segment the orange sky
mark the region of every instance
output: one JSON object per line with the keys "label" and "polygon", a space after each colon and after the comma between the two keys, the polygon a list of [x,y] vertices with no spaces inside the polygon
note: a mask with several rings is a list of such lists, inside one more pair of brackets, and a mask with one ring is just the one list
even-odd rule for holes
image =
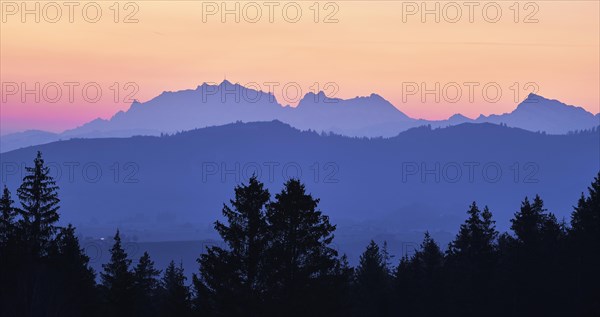
{"label": "orange sky", "polygon": [[[600,9],[598,1],[524,1],[515,6],[513,1],[475,2],[471,23],[466,2],[426,2],[429,10],[439,5],[439,23],[434,14],[426,15],[423,22],[421,2],[381,1],[355,1],[319,2],[316,7],[313,1],[277,2],[271,7],[263,2],[226,2],[227,8],[234,9],[239,4],[239,23],[235,22],[236,14],[228,14],[223,22],[221,2],[183,1],[153,1],[119,2],[118,18],[114,1],[94,2],[86,6],[87,16],[83,14],[84,1],[73,7],[72,24],[69,20],[69,7],[59,1],[61,16],[56,16],[57,8],[49,2],[39,2],[39,24],[34,13],[21,16],[23,9],[35,10],[35,1],[26,2],[27,8],[22,7],[21,2],[2,1],[0,32],[0,72],[2,85],[1,133],[35,128],[56,131],[74,127],[97,117],[107,118],[129,106],[123,100],[128,93],[144,102],[163,91],[193,88],[204,82],[221,82],[225,76],[232,82],[257,83],[266,91],[270,82],[280,83],[273,91],[281,102],[295,104],[293,92],[285,101],[281,87],[289,83],[299,83],[303,94],[331,83],[326,91],[344,99],[377,92],[409,116],[440,120],[458,112],[473,118],[480,114],[509,112],[533,89],[543,96],[583,107],[594,114],[599,112],[600,62]],[[23,96],[21,88],[34,89],[39,82],[40,103],[34,101],[34,93]],[[421,95],[422,87],[433,91],[438,83],[440,88],[438,103],[434,94]],[[103,92],[98,101],[93,102],[94,88],[93,82]],[[64,82],[73,82],[74,101],[68,98],[69,89]],[[88,84],[88,100],[82,99],[82,87]],[[61,85],[62,96],[56,97],[56,84]],[[103,11],[93,24],[96,7]],[[498,87],[502,94],[498,101],[493,100]],[[473,90],[473,99],[469,100],[469,84]],[[489,88],[484,98],[483,86]],[[113,100],[118,89],[118,103]],[[15,84],[20,90],[12,94]],[[263,14],[257,18],[257,7]],[[128,15],[131,23],[123,23]],[[462,15],[457,17],[457,5]],[[502,15],[495,16],[498,7]],[[420,90],[409,94],[416,86]],[[296,18],[298,8],[303,12]]]}

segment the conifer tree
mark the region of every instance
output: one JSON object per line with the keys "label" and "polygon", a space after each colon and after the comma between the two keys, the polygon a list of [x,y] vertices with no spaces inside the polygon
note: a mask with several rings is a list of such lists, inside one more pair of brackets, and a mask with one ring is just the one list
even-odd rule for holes
{"label": "conifer tree", "polygon": [[0,316],[14,314],[14,302],[16,284],[19,279],[16,276],[17,268],[21,265],[18,256],[18,249],[15,243],[16,225],[15,220],[16,210],[13,206],[14,201],[12,200],[10,191],[5,185],[0,200]]}
{"label": "conifer tree", "polygon": [[[338,264],[337,251],[331,247],[334,235],[335,226],[329,223],[329,218],[317,209],[319,199],[315,199],[305,191],[305,187],[298,179],[291,179],[285,183],[283,190],[275,196],[275,201],[269,204],[267,211],[267,221],[269,225],[269,237],[270,241],[268,253],[269,291],[269,297],[275,300],[274,304],[270,305],[278,314],[289,315],[309,315],[314,314],[310,309],[326,310],[331,303],[324,301],[321,292],[328,292],[328,286],[323,285],[321,281],[328,280],[331,275],[336,274],[335,269]],[[314,306],[305,305],[310,301]],[[314,286],[320,285],[319,290]]]}
{"label": "conifer tree", "polygon": [[438,316],[442,314],[444,310],[438,305],[430,305],[431,302],[442,303],[442,291],[444,255],[435,241],[427,231],[420,247],[410,259],[408,256],[402,258],[396,270],[395,279],[396,294],[400,301],[396,304],[396,309],[405,311],[408,315]]}
{"label": "conifer tree", "polygon": [[588,189],[588,195],[587,197],[582,193],[577,205],[571,216],[571,233],[578,242],[583,243],[590,246],[595,245],[600,245],[600,174],[599,172],[594,181]]}
{"label": "conifer tree", "polygon": [[387,241],[384,241],[381,249],[381,253],[383,258],[385,269],[388,275],[391,274],[391,262],[393,257],[394,257],[389,251]]}
{"label": "conifer tree", "polygon": [[598,269],[600,266],[600,241],[600,171],[589,188],[587,197],[582,194],[571,216],[571,229],[569,232],[569,248],[573,255],[571,271],[576,272],[575,280],[576,294],[577,298],[574,304],[577,308],[577,313],[581,315],[600,315],[600,305],[598,301],[600,294],[600,272]]}
{"label": "conifer tree", "polygon": [[333,313],[329,312],[329,316],[349,316],[352,311],[352,307],[354,302],[352,297],[353,291],[352,287],[353,287],[355,273],[353,268],[349,265],[347,256],[345,254],[341,256],[336,268],[335,273],[332,277],[334,281],[334,284],[332,288],[326,288],[325,296],[332,299],[330,301],[334,309]]}
{"label": "conifer tree", "polygon": [[167,317],[173,316],[184,317],[190,316],[191,312],[191,298],[189,288],[185,283],[186,278],[184,274],[184,270],[181,264],[178,268],[173,261],[172,260],[166,269],[162,281],[162,287],[160,316]]}
{"label": "conifer tree", "polygon": [[428,278],[432,278],[436,271],[442,267],[444,259],[444,256],[439,246],[431,236],[428,231],[424,235],[423,243],[421,243],[420,248],[415,254],[414,258],[419,264],[419,266],[422,270],[424,275]]}
{"label": "conifer tree", "polygon": [[57,192],[58,188],[54,180],[49,174],[49,168],[44,165],[44,161],[40,152],[38,150],[33,167],[26,167],[27,174],[17,192],[21,205],[19,212],[22,217],[20,226],[23,231],[22,235],[26,240],[26,248],[30,251],[32,256],[37,257],[43,256],[48,250],[50,242],[57,229],[56,222],[59,220],[58,207],[59,200]]}
{"label": "conifer tree", "polygon": [[133,271],[133,285],[135,293],[135,297],[134,312],[135,316],[146,317],[157,316],[157,302],[160,290],[160,283],[159,278],[161,271],[156,269],[152,260],[147,252],[144,252]]}
{"label": "conifer tree", "polygon": [[48,254],[51,250],[53,241],[56,235],[57,229],[59,202],[56,183],[50,175],[49,168],[45,166],[40,152],[38,150],[33,167],[26,167],[26,174],[17,192],[21,207],[16,210],[20,217],[15,227],[13,246],[10,252],[12,273],[8,284],[12,284],[11,305],[16,315],[34,315],[42,313],[49,306],[48,298],[44,296],[50,286],[51,274],[48,274],[49,266]]}
{"label": "conifer tree", "polygon": [[486,266],[493,262],[495,247],[495,243],[498,233],[495,229],[495,223],[492,219],[492,215],[487,206],[481,212],[474,201],[468,211],[469,218],[460,227],[459,232],[454,241],[450,243],[448,251],[449,257],[455,261],[463,261],[467,264],[472,264],[478,266]]}
{"label": "conifer tree", "polygon": [[6,186],[4,186],[2,194],[0,198],[0,259],[2,252],[3,248],[7,243],[10,237],[14,234],[15,228],[15,224],[16,210],[13,206],[14,201],[12,200],[10,192]]}
{"label": "conifer tree", "polygon": [[398,310],[402,309],[408,315],[416,315],[417,307],[418,306],[416,302],[419,298],[419,295],[414,291],[418,288],[418,284],[416,268],[414,264],[413,258],[405,254],[400,260],[398,265],[395,270],[394,275],[394,288],[396,297],[402,300],[395,304],[395,309]]}
{"label": "conifer tree", "polygon": [[485,307],[489,306],[494,299],[492,292],[494,290],[492,280],[497,258],[496,240],[498,233],[495,229],[495,223],[492,219],[492,215],[487,206],[481,212],[474,201],[467,212],[469,216],[466,221],[462,224],[456,237],[449,245],[447,255],[448,271],[451,278],[447,281],[448,291],[454,294],[454,300],[448,299],[449,310],[454,314],[460,314],[473,315],[485,313]]}
{"label": "conifer tree", "polygon": [[221,314],[235,316],[258,314],[263,307],[263,295],[265,291],[265,272],[264,268],[267,226],[265,216],[265,207],[270,198],[269,192],[257,178],[253,175],[247,185],[236,186],[235,191],[235,199],[230,201],[231,207],[224,205],[222,212],[228,223],[216,222],[215,228],[227,245],[227,249],[215,246],[207,249],[207,253],[202,255],[199,259],[200,267],[200,276],[194,278],[194,284],[198,297],[196,301],[197,306],[206,306],[198,309],[212,309]]}
{"label": "conifer tree", "polygon": [[504,270],[498,274],[504,274],[499,284],[508,283],[507,290],[504,294],[510,297],[509,301],[513,303],[512,310],[507,314],[523,314],[528,315],[538,313],[551,314],[555,307],[551,310],[543,304],[550,299],[561,300],[556,294],[560,292],[559,286],[560,276],[553,273],[560,267],[556,254],[562,250],[559,243],[563,237],[562,230],[554,215],[546,212],[542,199],[537,194],[532,204],[526,197],[511,221],[511,228],[515,234],[514,238],[508,235],[504,236],[507,240],[503,245],[504,249],[501,253],[509,260],[503,259]]}
{"label": "conifer tree", "polygon": [[111,257],[109,262],[103,265],[103,271],[101,275],[105,307],[108,315],[119,317],[131,316],[133,312],[134,289],[133,288],[133,275],[130,269],[131,262],[122,246],[118,229],[113,239],[115,242],[110,251]]}
{"label": "conifer tree", "polygon": [[356,276],[357,284],[365,286],[369,289],[375,289],[382,285],[385,281],[387,277],[387,269],[384,256],[379,247],[372,239],[360,257],[359,264],[356,270]]}
{"label": "conifer tree", "polygon": [[65,228],[60,229],[49,255],[50,259],[49,281],[51,285],[48,289],[49,294],[53,294],[52,299],[45,309],[49,312],[54,312],[60,316],[95,316],[97,308],[95,274],[89,265],[89,258],[80,246],[78,238],[75,235],[75,229],[71,224]]}
{"label": "conifer tree", "polygon": [[547,266],[554,256],[566,234],[564,225],[559,224],[554,214],[550,213],[544,208],[544,203],[537,194],[532,205],[525,196],[520,209],[511,220],[511,228],[515,234],[515,239],[513,247],[522,261],[537,262],[537,265],[543,265]]}
{"label": "conifer tree", "polygon": [[442,277],[444,260],[444,255],[438,245],[427,231],[421,244],[420,248],[415,254],[413,258],[413,271],[415,275],[417,283],[415,290],[420,298],[415,303],[419,305],[418,311],[421,311],[424,316],[436,316],[443,315],[444,311],[440,305],[430,305],[429,302],[442,302],[443,299],[441,290],[443,281]]}
{"label": "conifer tree", "polygon": [[389,312],[389,303],[388,298],[390,291],[390,279],[386,255],[372,239],[360,257],[359,264],[356,270],[356,281],[355,286],[356,292],[357,310],[354,315],[361,316],[386,316]]}
{"label": "conifer tree", "polygon": [[550,213],[546,213],[543,202],[537,194],[532,205],[526,197],[525,198],[520,209],[511,220],[511,228],[515,233],[518,243],[528,246],[532,249],[539,247],[543,240],[550,238],[548,235],[553,233],[557,234],[560,230],[559,225],[554,215]]}

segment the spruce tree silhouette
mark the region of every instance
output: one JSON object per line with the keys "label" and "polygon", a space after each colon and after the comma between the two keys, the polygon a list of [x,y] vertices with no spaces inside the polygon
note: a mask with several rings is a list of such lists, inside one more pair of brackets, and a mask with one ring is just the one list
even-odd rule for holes
{"label": "spruce tree silhouette", "polygon": [[329,283],[337,273],[336,269],[338,266],[337,251],[331,247],[334,236],[335,226],[329,223],[329,218],[317,209],[319,200],[306,193],[305,187],[298,179],[291,179],[284,184],[284,189],[275,196],[275,201],[269,204],[267,210],[267,221],[269,225],[269,242],[267,270],[269,274],[269,298],[275,301],[271,306],[272,314],[293,316],[302,315],[327,314],[331,309],[332,302],[322,294],[332,292],[335,286]]}
{"label": "spruce tree silhouette", "polygon": [[600,171],[589,188],[587,197],[582,194],[571,216],[571,226],[569,244],[569,248],[574,253],[572,270],[576,271],[576,290],[577,296],[575,303],[578,313],[582,315],[593,316],[591,315],[600,316],[600,286],[600,249]]}
{"label": "spruce tree silhouette", "polygon": [[16,282],[15,289],[16,295],[15,300],[12,304],[17,315],[22,316],[33,316],[41,314],[47,309],[48,301],[47,295],[51,276],[48,271],[48,253],[58,228],[56,224],[59,219],[58,212],[59,208],[58,189],[54,180],[50,175],[49,168],[45,166],[42,154],[38,150],[33,167],[25,167],[26,174],[17,192],[21,207],[17,209],[20,218],[17,223],[17,229],[14,264],[14,278]]}
{"label": "spruce tree silhouette", "polygon": [[422,299],[420,295],[417,291],[420,285],[417,276],[415,264],[412,260],[412,258],[405,254],[400,260],[395,270],[394,275],[393,285],[395,301],[393,307],[394,311],[402,311],[408,316],[419,316],[420,314],[422,303]]}
{"label": "spruce tree silhouette", "polygon": [[526,196],[519,209],[511,220],[511,229],[516,236],[503,235],[498,247],[502,256],[497,272],[499,286],[505,289],[503,296],[510,305],[504,305],[507,314],[516,315],[529,315],[537,313],[541,313],[548,316],[558,312],[556,305],[552,307],[544,304],[549,300],[559,301],[560,287],[563,279],[555,272],[560,271],[561,263],[557,253],[561,251],[564,238],[564,231],[552,213],[547,213],[541,198],[537,194],[532,204]]}
{"label": "spruce tree silhouette", "polygon": [[493,261],[495,250],[494,242],[497,237],[498,233],[495,229],[494,221],[492,219],[492,215],[486,205],[483,212],[480,211],[475,202],[473,202],[468,211],[469,218],[461,226],[455,240],[450,243],[448,250],[448,256],[454,262],[460,262],[471,263],[476,266],[481,267],[489,266]]}
{"label": "spruce tree silhouette", "polygon": [[435,275],[442,266],[444,261],[444,256],[438,245],[435,241],[430,235],[429,232],[425,232],[423,242],[422,242],[419,250],[417,250],[414,256],[414,261],[418,263],[418,267],[422,270],[422,273],[425,279],[429,280],[433,279]]}
{"label": "spruce tree silhouette", "polygon": [[122,246],[119,229],[117,231],[114,237],[114,244],[110,251],[111,256],[110,260],[107,264],[103,264],[103,271],[101,275],[104,302],[103,303],[106,310],[106,314],[111,316],[120,317],[131,316],[133,313],[133,304],[135,295],[133,285],[133,274],[130,270],[131,261]]}
{"label": "spruce tree silhouette", "polygon": [[187,317],[191,315],[191,297],[189,287],[184,284],[186,279],[182,265],[176,267],[174,261],[171,261],[169,265],[166,269],[162,281],[162,289],[160,313],[160,317],[169,317],[174,316],[183,317]]}
{"label": "spruce tree silhouette", "polygon": [[528,252],[540,248],[544,242],[551,242],[547,239],[557,239],[555,235],[559,233],[561,229],[555,216],[551,213],[546,213],[546,209],[544,208],[542,199],[537,194],[532,205],[526,196],[520,209],[511,220],[511,228],[515,234],[518,243],[529,248]]}
{"label": "spruce tree silhouette", "polygon": [[442,270],[444,262],[444,255],[437,244],[427,231],[419,248],[411,258],[403,257],[396,270],[395,283],[397,296],[402,300],[395,307],[406,312],[410,315],[421,316],[438,316],[445,311],[440,305],[430,305],[431,301],[441,303],[443,294],[442,289]]}
{"label": "spruce tree silhouette", "polygon": [[17,192],[22,208],[13,208],[9,190],[5,186],[0,201],[1,250],[0,263],[0,316],[95,316],[96,292],[95,288],[94,273],[89,267],[89,260],[81,249],[73,227],[60,228],[57,226],[59,205],[58,188],[43,160],[41,153],[38,150],[33,167],[26,167],[26,174]]}
{"label": "spruce tree silhouette", "polygon": [[49,316],[51,311],[55,316],[75,317],[80,316],[94,316],[98,308],[98,301],[96,289],[95,274],[93,270],[89,267],[89,258],[80,246],[78,238],[75,235],[75,229],[71,224],[60,230],[49,253],[50,265],[49,274],[50,278],[50,287],[48,290],[48,295],[52,294],[52,300],[48,302],[47,311]]}
{"label": "spruce tree silhouette", "polygon": [[9,240],[14,233],[15,229],[15,218],[17,215],[17,210],[13,207],[14,202],[11,197],[11,193],[5,185],[2,193],[2,197],[0,197],[0,262],[2,258],[2,253]]}
{"label": "spruce tree silhouette", "polygon": [[157,313],[158,306],[157,302],[161,291],[159,278],[161,271],[156,269],[152,260],[147,252],[144,252],[133,271],[133,284],[135,295],[134,312],[134,316],[147,317],[157,316],[158,312]]}
{"label": "spruce tree silhouette", "polygon": [[386,261],[386,255],[372,239],[366,249],[360,257],[359,264],[356,269],[355,286],[355,299],[357,308],[353,315],[360,316],[386,316],[390,314],[390,304],[389,300],[391,280],[390,273]]}
{"label": "spruce tree silhouette", "polygon": [[355,271],[348,263],[347,255],[345,254],[341,256],[336,268],[334,275],[332,277],[332,287],[326,289],[324,295],[331,304],[332,312],[326,312],[331,316],[348,316],[352,315],[355,302],[353,298]]}
{"label": "spruce tree silhouette", "polygon": [[16,242],[17,238],[16,216],[17,212],[13,205],[14,201],[12,200],[10,191],[4,185],[2,196],[0,199],[0,316],[15,316],[16,312],[14,306],[16,299],[15,289],[18,284],[17,274],[20,265],[19,256],[19,247]]}
{"label": "spruce tree silhouette", "polygon": [[23,232],[23,236],[26,240],[26,247],[33,257],[40,257],[44,255],[44,251],[48,249],[50,241],[57,230],[56,223],[59,219],[58,209],[59,210],[58,188],[54,180],[50,175],[50,171],[48,167],[44,166],[44,162],[41,152],[38,151],[34,163],[34,167],[26,167],[27,174],[23,179],[22,184],[17,191],[18,196],[22,207],[18,210],[21,216],[20,227]]}
{"label": "spruce tree silhouette", "polygon": [[419,284],[415,290],[420,296],[420,301],[421,305],[420,310],[424,316],[438,316],[444,312],[439,305],[431,305],[427,303],[426,298],[428,301],[441,302],[441,294],[442,281],[441,277],[444,260],[444,256],[438,245],[428,232],[426,232],[422,243],[419,250],[417,250],[412,260],[416,275]]}
{"label": "spruce tree silhouette", "polygon": [[387,241],[383,241],[383,245],[381,249],[381,253],[386,271],[389,276],[391,274],[391,270],[392,260],[395,257],[389,251]]}
{"label": "spruce tree silhouette", "polygon": [[222,212],[227,221],[227,225],[217,220],[214,227],[227,245],[228,249],[215,246],[207,248],[207,253],[201,255],[198,261],[200,265],[200,277],[195,276],[193,281],[198,297],[196,301],[201,310],[212,310],[216,314],[232,316],[257,315],[264,309],[265,275],[267,271],[263,270],[265,258],[267,224],[265,216],[265,207],[270,198],[269,192],[254,175],[249,181],[247,185],[243,184],[235,188],[235,199],[230,201],[231,207],[224,205]]}
{"label": "spruce tree silhouette", "polygon": [[452,312],[470,316],[489,313],[487,309],[493,300],[492,292],[493,288],[492,282],[497,256],[495,240],[498,236],[491,213],[487,207],[481,212],[474,201],[468,211],[469,218],[462,224],[456,237],[449,245],[447,253],[447,260],[450,272],[450,279],[446,285],[450,287],[449,292],[455,294],[454,299],[447,305]]}

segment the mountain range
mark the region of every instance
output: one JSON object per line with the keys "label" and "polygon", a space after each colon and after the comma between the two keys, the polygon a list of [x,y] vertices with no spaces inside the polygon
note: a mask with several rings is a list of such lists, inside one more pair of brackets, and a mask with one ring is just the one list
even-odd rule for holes
{"label": "mountain range", "polygon": [[445,120],[427,120],[410,118],[381,96],[376,94],[349,99],[329,98],[323,92],[306,94],[295,107],[281,105],[272,94],[248,88],[225,80],[217,85],[203,84],[194,89],[162,93],[158,96],[144,103],[134,101],[128,110],[119,112],[109,119],[96,119],[81,126],[59,133],[34,130],[0,136],[0,153],[23,147],[74,138],[128,137],[138,135],[157,135],[231,123],[239,121],[248,122],[278,120],[299,129],[332,132],[347,136],[370,137],[392,137],[411,128],[426,125],[434,127],[443,127],[466,123],[489,123],[502,124],[530,131],[540,131],[552,134],[565,134],[572,131],[589,129],[600,125],[600,114],[594,115],[579,107],[569,105],[534,94],[530,94],[510,113],[486,116],[482,115],[473,120],[458,113]]}

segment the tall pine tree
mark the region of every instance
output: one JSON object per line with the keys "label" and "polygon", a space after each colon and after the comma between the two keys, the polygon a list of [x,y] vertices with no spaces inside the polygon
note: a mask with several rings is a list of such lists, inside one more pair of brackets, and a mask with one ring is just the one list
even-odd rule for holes
{"label": "tall pine tree", "polygon": [[58,188],[50,173],[49,168],[44,165],[44,161],[40,152],[38,150],[33,167],[26,167],[27,174],[17,192],[21,205],[19,211],[22,217],[20,226],[23,231],[22,235],[26,240],[26,246],[29,252],[35,257],[43,256],[47,251],[51,240],[57,229],[56,222],[59,220],[58,207],[59,200],[57,192]]}
{"label": "tall pine tree", "polygon": [[387,316],[390,312],[389,299],[391,282],[386,255],[372,239],[360,257],[359,264],[355,272],[356,276],[355,281],[355,304],[357,308],[355,312],[355,316]]}
{"label": "tall pine tree", "polygon": [[118,317],[132,316],[133,312],[134,294],[133,281],[133,275],[130,269],[131,261],[122,246],[120,233],[117,229],[114,239],[114,244],[110,251],[111,257],[109,262],[103,265],[103,271],[101,275],[104,303],[107,315]]}
{"label": "tall pine tree", "polygon": [[520,209],[511,220],[511,228],[515,234],[518,243],[529,248],[528,252],[540,248],[542,243],[551,243],[560,237],[554,235],[560,235],[560,227],[554,215],[550,213],[546,213],[542,200],[537,194],[532,205],[525,196]]}
{"label": "tall pine tree", "polygon": [[495,243],[498,233],[495,229],[495,223],[492,219],[492,215],[487,206],[481,212],[474,201],[468,211],[469,218],[460,227],[459,232],[454,241],[449,244],[448,255],[454,262],[464,262],[465,265],[473,265],[479,267],[488,267],[493,263],[495,254]]}
{"label": "tall pine tree", "polygon": [[467,220],[462,224],[456,237],[449,245],[447,256],[450,279],[446,284],[449,288],[447,291],[456,295],[455,300],[448,302],[449,308],[453,314],[474,315],[486,313],[486,308],[494,301],[493,286],[494,270],[496,265],[497,255],[496,241],[498,233],[495,229],[495,223],[492,219],[492,214],[486,206],[482,212],[474,201],[467,212],[468,216]]}
{"label": "tall pine tree", "polygon": [[236,186],[235,191],[235,199],[230,201],[231,207],[224,205],[222,212],[228,223],[216,222],[215,228],[227,245],[227,250],[216,246],[208,248],[206,253],[199,258],[200,268],[200,276],[194,279],[194,283],[198,296],[197,305],[202,309],[212,309],[218,314],[234,316],[251,315],[258,315],[263,308],[263,296],[265,292],[265,272],[264,268],[267,226],[265,216],[265,207],[270,198],[269,192],[257,178],[253,175],[247,185]]}
{"label": "tall pine tree", "polygon": [[402,299],[396,307],[396,309],[401,309],[410,315],[435,316],[441,315],[444,311],[440,305],[432,305],[431,302],[442,302],[443,297],[442,286],[443,279],[442,278],[444,260],[444,256],[438,245],[427,231],[419,248],[411,258],[405,257],[402,259],[396,271],[396,287],[398,298]]}
{"label": "tall pine tree", "polygon": [[48,308],[49,300],[45,295],[50,287],[52,275],[49,271],[50,267],[48,256],[57,232],[59,202],[56,183],[50,175],[49,169],[44,163],[41,153],[38,150],[33,167],[26,167],[26,174],[17,192],[21,207],[17,209],[20,217],[16,227],[15,242],[15,247],[11,252],[14,260],[19,266],[13,266],[13,280],[15,284],[13,290],[15,298],[12,304],[17,315],[24,316],[36,315],[44,312]]}
{"label": "tall pine tree", "polygon": [[415,253],[414,258],[420,268],[421,268],[423,276],[427,279],[433,279],[435,275],[441,268],[443,266],[444,256],[439,246],[431,236],[428,231],[424,235],[423,241],[420,246],[420,249]]}
{"label": "tall pine tree", "polygon": [[[269,235],[270,243],[268,253],[269,288],[270,298],[276,301],[270,306],[279,315],[312,315],[318,312],[323,313],[328,310],[331,303],[324,299],[323,293],[329,293],[332,286],[321,283],[328,280],[330,276],[336,274],[336,268],[338,264],[337,251],[331,247],[334,235],[335,226],[330,224],[329,217],[317,209],[319,199],[315,199],[305,191],[305,187],[298,179],[292,179],[285,183],[283,190],[275,196],[276,200],[269,205],[267,211],[267,221],[270,227]],[[309,301],[313,305],[306,305]]]}
{"label": "tall pine tree", "polygon": [[162,281],[162,290],[160,308],[160,317],[167,317],[175,316],[182,317],[187,317],[191,315],[191,297],[189,287],[184,284],[186,279],[182,265],[176,267],[174,261],[171,261],[169,265],[166,269]]}
{"label": "tall pine tree", "polygon": [[18,280],[15,275],[18,268],[23,264],[18,257],[18,247],[15,240],[16,229],[16,225],[15,221],[16,211],[13,205],[14,201],[12,200],[10,191],[5,185],[0,200],[0,316],[9,316],[14,314],[14,293]]}
{"label": "tall pine tree", "polygon": [[17,214],[17,210],[13,206],[14,201],[12,200],[10,192],[6,186],[4,186],[2,194],[0,198],[0,259],[2,253],[3,247],[5,247],[8,242],[9,238],[15,233],[15,218]]}
{"label": "tall pine tree", "polygon": [[89,265],[89,258],[80,246],[78,238],[75,235],[75,228],[69,224],[66,228],[60,229],[49,255],[50,261],[50,267],[49,274],[51,286],[47,289],[48,295],[53,294],[46,309],[50,313],[51,312],[57,316],[73,317],[80,316],[95,316],[98,308],[95,278],[95,274]]}
{"label": "tall pine tree", "polygon": [[571,224],[569,248],[573,253],[573,260],[572,271],[577,272],[575,278],[577,298],[575,304],[580,315],[596,316],[600,315],[600,286],[600,269],[600,243],[600,171],[589,188],[587,197],[582,194],[571,216]]}
{"label": "tall pine tree", "polygon": [[133,271],[133,284],[135,295],[134,312],[134,316],[147,317],[157,316],[157,301],[161,290],[160,285],[159,276],[161,271],[156,269],[152,260],[147,252],[144,252]]}
{"label": "tall pine tree", "polygon": [[556,254],[561,251],[561,242],[564,234],[554,215],[546,212],[542,199],[537,194],[532,204],[526,196],[519,209],[511,220],[511,228],[515,235],[514,238],[508,235],[503,237],[504,241],[501,252],[503,256],[502,263],[503,268],[498,270],[504,276],[499,280],[499,284],[508,283],[508,287],[502,296],[508,296],[508,301],[513,304],[504,306],[512,308],[506,314],[518,314],[529,315],[537,313],[548,315],[557,309],[556,307],[547,307],[544,303],[550,299],[554,301],[560,301],[559,295],[561,283],[559,282],[562,274],[553,274],[562,267]]}

